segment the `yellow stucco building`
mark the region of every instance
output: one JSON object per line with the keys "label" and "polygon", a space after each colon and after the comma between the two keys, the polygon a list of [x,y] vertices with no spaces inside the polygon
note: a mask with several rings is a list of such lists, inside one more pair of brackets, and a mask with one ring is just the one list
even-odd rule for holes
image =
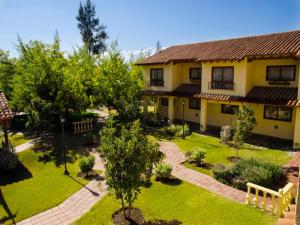
{"label": "yellow stucco building", "polygon": [[224,40],[198,43],[193,44],[173,46],[143,60],[139,65],[143,67],[145,101],[144,102],[145,110],[148,103],[147,98],[154,96],[159,99],[158,112],[172,123],[176,120],[183,120],[199,124],[200,130],[205,131],[210,127],[219,127],[231,124],[234,117],[234,113],[244,101],[254,109],[257,123],[253,133],[270,136],[293,141],[295,148],[300,148],[300,87],[300,68],[300,31],[289,31],[291,32],[278,33]]}

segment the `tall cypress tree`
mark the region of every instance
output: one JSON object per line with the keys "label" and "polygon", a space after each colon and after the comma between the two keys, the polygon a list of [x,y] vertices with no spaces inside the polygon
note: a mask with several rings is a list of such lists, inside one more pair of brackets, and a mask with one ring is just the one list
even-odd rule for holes
{"label": "tall cypress tree", "polygon": [[108,35],[106,31],[105,32],[106,27],[102,23],[101,25],[99,20],[96,16],[95,5],[90,2],[92,1],[88,0],[87,0],[85,4],[80,3],[79,9],[78,11],[78,15],[76,18],[78,21],[78,27],[84,44],[87,49],[89,54],[93,53],[94,54],[98,54],[103,53],[106,49],[106,47],[105,40],[108,39]]}

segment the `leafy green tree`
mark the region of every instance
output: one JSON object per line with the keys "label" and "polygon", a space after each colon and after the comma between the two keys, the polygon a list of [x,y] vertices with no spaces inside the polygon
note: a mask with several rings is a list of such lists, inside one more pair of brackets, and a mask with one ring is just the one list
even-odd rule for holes
{"label": "leafy green tree", "polygon": [[92,53],[97,55],[98,54],[103,53],[106,49],[106,47],[105,40],[108,39],[108,35],[104,28],[106,28],[103,24],[99,25],[100,23],[99,19],[97,17],[96,19],[96,14],[95,5],[90,2],[92,1],[88,0],[87,0],[85,4],[83,6],[81,2],[79,8],[78,12],[78,16],[76,18],[78,22],[78,26],[83,42],[90,55]]}
{"label": "leafy green tree", "polygon": [[109,50],[107,55],[101,59],[101,63],[98,69],[98,75],[94,83],[98,99],[97,98],[98,105],[103,104],[108,107],[114,108],[116,110],[121,121],[126,122],[134,121],[139,118],[141,109],[142,87],[142,74],[141,69],[136,67],[133,63],[126,63],[121,55],[116,43],[114,43]]}
{"label": "leafy green tree", "polygon": [[43,131],[49,130],[59,123],[59,117],[63,114],[67,114],[71,111],[79,111],[84,109],[88,106],[86,99],[85,90],[81,81],[80,74],[73,72],[72,62],[75,60],[71,57],[67,59],[64,54],[60,49],[60,44],[58,36],[56,34],[53,44],[47,44],[37,41],[31,41],[25,45],[20,39],[18,47],[19,51],[19,58],[16,64],[16,75],[14,80],[13,101],[15,109],[28,113],[30,118],[29,125],[33,128]]}
{"label": "leafy green tree", "polygon": [[246,141],[249,134],[254,128],[256,124],[257,123],[255,118],[254,111],[249,105],[245,104],[244,103],[236,113],[235,115],[235,119],[232,124],[233,128],[233,134],[234,132],[233,139],[233,143],[236,149],[237,156],[238,158],[238,150],[244,143]]}
{"label": "leafy green tree", "polygon": [[13,59],[9,58],[9,53],[4,51],[0,49],[0,90],[3,90],[8,100],[10,100],[12,96],[13,82],[13,78],[15,73],[14,71],[15,63]]}
{"label": "leafy green tree", "polygon": [[[107,128],[103,129],[101,133],[101,144],[98,150],[101,157],[104,161],[105,166],[106,182],[110,191],[114,193],[117,199],[121,200],[122,209],[125,217],[131,217],[130,213],[134,202],[137,198],[142,184],[142,176],[149,167],[149,163],[153,163],[151,156],[158,154],[158,146],[150,143],[146,136],[142,132],[139,121],[133,122],[128,129],[124,126],[119,130],[112,126],[112,121],[108,121]],[[128,216],[125,212],[125,201],[128,205]]]}

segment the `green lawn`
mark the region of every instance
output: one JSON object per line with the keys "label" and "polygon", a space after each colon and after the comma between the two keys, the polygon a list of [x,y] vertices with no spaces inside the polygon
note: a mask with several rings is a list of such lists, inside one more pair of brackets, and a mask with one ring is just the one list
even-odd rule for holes
{"label": "green lawn", "polygon": [[[254,208],[225,199],[203,189],[188,183],[184,182],[179,185],[170,185],[156,182],[149,188],[143,188],[140,196],[139,196],[135,206],[141,209],[146,219],[161,219],[170,220],[175,219],[181,221],[185,225],[254,225],[275,225],[276,221],[275,217],[266,214]],[[98,202],[92,209],[76,222],[77,225],[104,225],[111,224],[111,214],[118,209],[121,205],[114,199],[113,195],[111,195]]]}
{"label": "green lawn", "polygon": [[[185,139],[177,138],[171,140],[178,145],[180,149],[184,152],[191,150],[196,147],[206,151],[206,155],[205,162],[211,166],[215,166],[217,164],[222,164],[228,166],[232,164],[227,157],[236,156],[236,152],[235,149],[231,148],[226,145],[221,143],[219,138],[193,133]],[[288,152],[280,150],[276,150],[247,145],[243,148],[239,150],[239,157],[246,158],[254,158],[259,159],[281,165],[285,164],[291,157],[289,156]],[[185,166],[199,171],[200,172],[212,175],[212,170],[208,169],[200,168],[192,164],[186,163],[185,162]]]}
{"label": "green lawn", "polygon": [[[14,147],[15,147],[31,140],[32,139],[28,138],[21,134],[15,133],[17,134],[9,134],[9,139]],[[0,135],[0,139],[3,139],[4,138],[3,135]]]}
{"label": "green lawn", "polygon": [[5,173],[4,175],[0,175],[0,183],[4,201],[7,205],[6,211],[3,207],[0,207],[0,225],[3,221],[7,224],[11,224],[11,219],[8,219],[9,210],[16,221],[19,221],[34,215],[47,209],[56,206],[81,188],[89,181],[77,177],[79,170],[78,161],[81,156],[78,152],[70,151],[68,156],[69,156],[72,162],[68,162],[68,169],[70,173],[70,177],[63,175],[63,164],[57,164],[53,161],[47,162],[49,158],[44,155],[40,152],[35,152],[32,150],[28,150],[18,154],[20,162],[22,163],[24,167],[13,173]]}

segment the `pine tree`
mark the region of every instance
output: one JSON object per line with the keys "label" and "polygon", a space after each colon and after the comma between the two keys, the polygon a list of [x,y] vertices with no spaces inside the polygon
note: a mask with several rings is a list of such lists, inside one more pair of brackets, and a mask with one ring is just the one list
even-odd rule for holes
{"label": "pine tree", "polygon": [[89,54],[93,53],[94,54],[98,54],[103,53],[106,49],[106,47],[105,40],[108,39],[108,35],[106,31],[105,32],[106,27],[102,23],[101,25],[99,20],[96,16],[95,5],[90,2],[92,1],[88,0],[87,0],[85,4],[80,3],[79,9],[78,11],[78,15],[76,18],[78,21],[78,27],[80,31],[81,37],[82,35],[82,40]]}
{"label": "pine tree", "polygon": [[161,46],[160,41],[157,41],[156,46],[156,53],[159,53],[161,49]]}

